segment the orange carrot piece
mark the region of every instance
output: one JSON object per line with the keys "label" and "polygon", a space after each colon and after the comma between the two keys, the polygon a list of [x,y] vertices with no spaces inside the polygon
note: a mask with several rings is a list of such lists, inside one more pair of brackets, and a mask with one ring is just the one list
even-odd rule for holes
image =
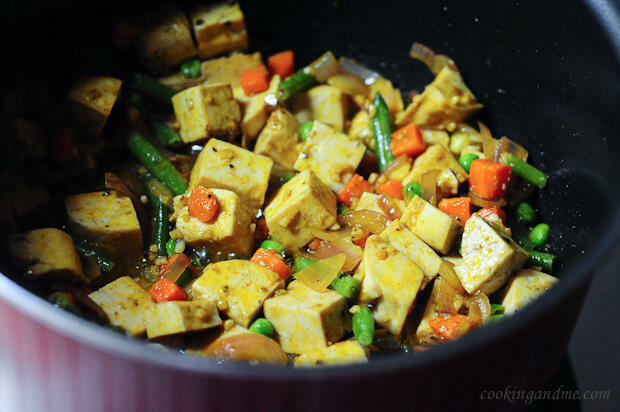
{"label": "orange carrot piece", "polygon": [[453,198],[445,198],[440,201],[438,205],[438,208],[445,213],[454,217],[463,227],[466,221],[470,218],[471,214],[471,198],[467,197],[455,197]]}
{"label": "orange carrot piece", "polygon": [[288,77],[294,73],[294,55],[293,51],[288,50],[273,55],[268,58],[267,64],[272,75],[280,75],[282,80]]}
{"label": "orange carrot piece", "polygon": [[317,238],[313,239],[308,246],[308,250],[309,249],[314,251],[315,250],[321,245],[322,241],[321,239]]}
{"label": "orange carrot piece", "polygon": [[504,210],[499,207],[493,206],[495,207],[490,207],[484,208],[476,212],[479,216],[485,218],[493,214],[497,214],[504,224],[505,224],[506,218],[506,214]]}
{"label": "orange carrot piece", "polygon": [[274,250],[267,250],[263,248],[259,248],[255,252],[250,261],[261,265],[277,273],[282,279],[286,280],[292,272],[292,270],[278,252]]}
{"label": "orange carrot piece", "polygon": [[440,316],[429,320],[429,325],[437,335],[439,335],[442,340],[453,340],[462,336],[475,327],[475,325],[467,316],[460,314],[452,314],[445,316]]}
{"label": "orange carrot piece", "polygon": [[405,154],[414,157],[423,153],[426,149],[426,145],[418,128],[414,124],[410,124],[396,131],[392,135],[392,140],[390,148],[395,157]]}
{"label": "orange carrot piece", "polygon": [[393,198],[398,199],[404,199],[403,192],[403,187],[400,181],[394,180],[389,180],[382,184],[375,189],[376,194],[386,194]]}
{"label": "orange carrot piece", "polygon": [[187,295],[185,291],[171,280],[165,277],[163,277],[149,289],[149,293],[151,296],[157,303],[169,301],[180,301],[187,300]]}
{"label": "orange carrot piece", "polygon": [[204,223],[211,223],[215,218],[219,210],[219,207],[215,196],[212,191],[202,186],[196,186],[191,193],[188,202],[188,207],[189,215],[198,219]]}
{"label": "orange carrot piece", "polygon": [[360,198],[363,192],[372,192],[372,187],[361,175],[357,174],[353,174],[341,192],[337,197],[339,201],[349,206],[351,205],[354,198]]}
{"label": "orange carrot piece", "polygon": [[501,198],[506,194],[512,173],[510,166],[488,159],[476,159],[471,163],[470,174],[470,189],[481,198],[493,200]]}
{"label": "orange carrot piece", "polygon": [[261,92],[267,90],[269,83],[269,74],[265,66],[261,65],[254,68],[244,70],[241,75],[241,85],[246,94],[250,95]]}
{"label": "orange carrot piece", "polygon": [[367,240],[370,235],[371,234],[368,234],[359,239],[355,241],[353,241],[354,244],[361,247],[361,248],[365,248],[365,245]]}

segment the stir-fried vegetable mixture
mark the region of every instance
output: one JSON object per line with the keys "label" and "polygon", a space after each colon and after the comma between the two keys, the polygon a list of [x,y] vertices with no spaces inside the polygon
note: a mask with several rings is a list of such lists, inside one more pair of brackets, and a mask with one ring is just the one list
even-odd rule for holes
{"label": "stir-fried vegetable mixture", "polygon": [[52,210],[59,198],[63,217],[40,229],[24,231],[27,214],[15,195],[9,250],[22,281],[62,309],[110,326],[132,337],[141,337],[188,353],[222,359],[313,366],[364,362],[383,352],[413,352],[454,339],[511,315],[552,286],[554,257],[545,250],[552,227],[541,221],[526,197],[547,185],[547,175],[528,163],[528,150],[506,137],[495,139],[487,127],[470,119],[481,107],[452,60],[416,43],[410,55],[427,64],[436,78],[407,103],[390,80],[350,59],[327,52],[297,71],[294,51],[288,50],[269,56],[243,52],[249,43],[240,6],[228,3],[187,10],[170,8],[142,20],[147,24],[118,23],[114,36],[118,48],[140,61],[131,74],[77,78],[65,93],[62,116],[50,123],[15,118],[15,136],[24,153],[17,161],[33,175],[33,164],[51,165],[54,183],[42,178],[37,186],[23,181],[30,209]]}

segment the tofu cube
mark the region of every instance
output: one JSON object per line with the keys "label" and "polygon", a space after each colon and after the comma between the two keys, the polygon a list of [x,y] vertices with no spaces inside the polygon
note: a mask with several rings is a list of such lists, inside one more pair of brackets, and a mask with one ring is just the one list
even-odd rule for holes
{"label": "tofu cube", "polygon": [[325,124],[340,132],[344,130],[345,121],[348,115],[349,109],[349,100],[346,94],[336,87],[325,85],[321,85],[311,88],[307,93],[308,99],[312,115],[312,119]]}
{"label": "tofu cube", "polygon": [[114,191],[105,192],[101,191],[81,194],[70,196],[65,199],[65,206],[68,217],[69,223],[75,236],[95,243],[101,248],[103,253],[122,268],[134,267],[143,257],[143,248],[141,227],[132,203],[129,197],[121,195]]}
{"label": "tofu cube", "polygon": [[174,112],[181,127],[180,134],[184,144],[219,136],[231,138],[238,134],[241,117],[241,113],[238,103],[234,100],[231,87],[227,85],[216,85],[208,87],[200,86],[192,87],[182,91],[173,96],[172,101]]}
{"label": "tofu cube", "polygon": [[174,334],[199,331],[218,326],[222,323],[216,305],[212,302],[202,299],[189,301],[174,301],[158,303],[153,306],[146,319],[147,338],[151,339]]}
{"label": "tofu cube", "polygon": [[397,219],[392,222],[380,235],[381,238],[393,246],[416,264],[421,269],[424,274],[424,279],[421,286],[422,290],[440,271],[442,260],[434,251],[434,250],[425,243],[409,230]]}
{"label": "tofu cube", "polygon": [[[372,193],[368,192],[364,192],[359,199],[355,205],[354,210],[358,211],[361,210],[370,210],[381,214],[389,218],[390,218],[381,208],[379,204],[379,195]],[[403,200],[397,199],[393,199],[393,203],[400,209],[396,213],[400,212],[401,216],[406,209],[406,204]]]}
{"label": "tofu cube", "polygon": [[438,343],[442,341],[441,337],[431,328],[429,321],[440,315],[439,306],[439,302],[441,298],[441,282],[443,282],[442,278],[440,277],[434,280],[430,296],[425,307],[422,318],[416,329],[414,337],[415,344],[429,345]]}
{"label": "tofu cube", "polygon": [[294,166],[296,170],[301,171],[308,169],[312,170],[316,175],[336,193],[340,193],[361,162],[365,152],[365,146],[358,141],[352,140],[347,136],[334,130],[321,122],[315,121],[306,141],[304,142]]}
{"label": "tofu cube", "polygon": [[254,150],[255,153],[269,157],[277,164],[287,169],[293,169],[296,160],[299,153],[296,146],[299,141],[299,132],[300,124],[290,112],[283,108],[277,108],[270,115],[265,126],[262,130],[257,140]]}
{"label": "tofu cube", "polygon": [[197,52],[190,31],[190,25],[184,12],[179,7],[169,6],[146,15],[140,25],[140,36],[137,42],[137,50],[146,68],[151,69],[168,68],[174,66],[191,57],[195,56]]}
{"label": "tofu cube", "polygon": [[310,169],[298,174],[282,186],[264,211],[267,226],[271,237],[285,245],[300,247],[306,244],[314,238],[314,231],[326,229],[336,223],[337,209],[336,196]]}
{"label": "tofu cube", "polygon": [[360,110],[353,118],[348,132],[348,136],[353,140],[359,141],[367,146],[371,150],[375,151],[374,135],[370,127],[370,118],[368,113],[364,110]]}
{"label": "tofu cube", "polygon": [[507,287],[505,294],[501,303],[505,309],[505,314],[510,315],[521,309],[535,300],[553,286],[559,279],[542,272],[531,269],[522,269],[516,274]]}
{"label": "tofu cube", "polygon": [[252,222],[253,216],[252,211],[245,205],[237,194],[231,191],[223,189],[211,189],[217,201],[219,208],[218,214],[213,222],[205,223],[198,219],[189,215],[188,204],[189,195],[185,194],[174,197],[174,212],[170,220],[176,223],[176,230],[171,233],[174,238],[181,238],[189,245],[193,247],[206,246],[210,248],[246,255],[250,254],[255,226]]}
{"label": "tofu cube", "polygon": [[262,57],[260,52],[256,52],[251,54],[235,53],[230,56],[226,56],[215,59],[204,61],[201,66],[201,72],[204,77],[204,81],[203,85],[207,86],[217,84],[229,84],[233,89],[241,85],[241,75],[244,70],[256,67],[262,64]]}
{"label": "tofu cube", "polygon": [[338,293],[331,290],[322,293],[314,291],[298,281],[294,281],[289,284],[286,293],[271,298],[266,301],[264,307],[264,315],[272,324],[277,334],[278,340],[286,353],[303,354],[314,350],[326,348],[340,339],[344,334],[343,319],[343,314],[346,309],[346,302],[344,297]]}
{"label": "tofu cube", "polygon": [[219,309],[238,324],[247,328],[262,308],[265,301],[277,290],[282,288],[284,284],[278,274],[258,264],[243,260],[229,260],[208,265],[204,270],[202,275],[193,283],[192,292],[194,299],[206,299],[217,304]]}
{"label": "tofu cube", "polygon": [[101,133],[106,122],[119,95],[122,83],[121,80],[111,77],[96,76],[98,77],[87,77],[79,80],[72,85],[67,95],[67,107],[69,114],[77,128],[85,137],[92,138],[98,137]]}
{"label": "tofu cube", "polygon": [[489,224],[477,214],[473,214],[465,225],[461,246],[463,260],[461,264],[455,267],[455,271],[466,291],[471,294],[479,290],[489,295],[499,289],[508,279],[510,275],[520,268],[527,261],[528,255],[518,246],[500,234]]}
{"label": "tofu cube", "polygon": [[401,218],[401,222],[418,237],[435,250],[442,254],[447,254],[452,248],[457,235],[460,230],[460,226],[458,222],[449,215],[440,210],[416,195],[409,203],[404,213]]}
{"label": "tofu cube", "polygon": [[198,157],[191,173],[189,185],[190,192],[195,186],[200,185],[211,188],[218,188],[230,190],[238,194],[253,213],[257,211],[263,204],[268,185],[273,162],[270,158],[259,155],[230,143],[215,139],[211,139],[204,147]]}
{"label": "tofu cube", "polygon": [[296,358],[294,362],[294,367],[306,367],[323,366],[338,365],[368,363],[368,357],[367,350],[355,340],[349,340],[336,343],[326,348],[313,351],[304,354]]}
{"label": "tofu cube", "polygon": [[108,317],[112,325],[120,326],[131,336],[139,336],[144,334],[146,330],[146,323],[147,317],[155,304],[150,295],[128,276],[124,276],[119,278],[96,291],[88,295],[95,303],[101,307]]}
{"label": "tofu cube", "polygon": [[403,100],[399,89],[394,88],[392,82],[383,78],[377,78],[370,86],[370,101],[372,101],[377,93],[380,93],[387,105],[392,116],[394,116],[398,113],[402,112],[404,108]]}
{"label": "tofu cube", "polygon": [[244,21],[244,16],[238,4],[220,3],[195,8],[190,14],[196,39],[198,46],[198,55],[203,59],[211,57],[221,53],[248,48],[248,39]]}
{"label": "tofu cube", "polygon": [[415,299],[424,279],[424,274],[416,264],[403,254],[376,235],[372,235],[367,240],[363,256],[363,267],[364,273],[359,301],[365,303],[374,303],[373,314],[376,323],[396,336],[400,336],[407,318],[413,306]]}
{"label": "tofu cube", "polygon": [[75,282],[83,282],[88,281],[83,272],[81,263],[72,238],[66,232],[53,228],[44,228],[12,236],[7,239],[9,250],[14,262],[16,269],[23,273],[24,278],[35,280],[43,280],[50,281],[61,280]]}
{"label": "tofu cube", "polygon": [[451,152],[445,147],[441,145],[433,145],[428,147],[424,153],[417,157],[409,174],[403,180],[402,184],[406,185],[411,182],[416,182],[420,183],[422,175],[427,172],[436,169],[447,169],[455,175],[458,183],[462,183],[467,179],[468,175]]}
{"label": "tofu cube", "polygon": [[280,76],[276,75],[271,78],[268,89],[263,92],[248,96],[244,91],[242,87],[236,87],[233,92],[236,100],[243,106],[243,115],[241,123],[241,129],[245,138],[253,139],[257,137],[265,125],[269,114],[269,111],[275,103],[275,98],[280,82]]}

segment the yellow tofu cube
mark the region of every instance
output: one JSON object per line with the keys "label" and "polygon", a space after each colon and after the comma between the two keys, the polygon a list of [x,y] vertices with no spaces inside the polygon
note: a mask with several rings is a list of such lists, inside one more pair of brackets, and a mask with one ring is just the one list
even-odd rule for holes
{"label": "yellow tofu cube", "polygon": [[194,299],[206,299],[217,304],[219,309],[241,326],[248,327],[260,311],[265,301],[277,290],[282,288],[284,283],[278,274],[258,264],[244,260],[229,260],[208,265],[204,270],[202,275],[193,283],[192,292]]}
{"label": "yellow tofu cube", "polygon": [[244,70],[256,67],[262,65],[262,57],[260,52],[256,52],[251,54],[235,53],[230,56],[226,56],[215,59],[204,61],[201,66],[201,72],[204,77],[204,81],[203,85],[208,86],[218,84],[228,84],[233,88],[240,86],[241,75]]}
{"label": "yellow tofu cube", "polygon": [[349,110],[349,100],[346,94],[336,87],[325,85],[321,85],[312,88],[306,92],[311,113],[312,119],[325,124],[340,132],[344,131],[344,126]]}
{"label": "yellow tofu cube", "polygon": [[220,325],[222,322],[215,304],[207,300],[200,299],[191,301],[174,301],[158,303],[153,306],[146,319],[147,338],[151,339],[174,334],[198,331],[208,329]]}
{"label": "yellow tofu cube", "polygon": [[149,313],[155,304],[150,295],[128,276],[124,276],[108,284],[97,291],[90,293],[89,297],[102,308],[108,317],[112,325],[120,326],[131,336],[138,336],[144,334],[146,330],[146,320]]}
{"label": "yellow tofu cube", "polygon": [[235,50],[246,49],[248,46],[248,39],[244,21],[244,16],[238,4],[222,3],[195,8],[190,14],[198,47],[198,54],[203,59],[211,57],[221,53]]}
{"label": "yellow tofu cube", "polygon": [[90,241],[98,245],[104,254],[122,268],[133,267],[143,258],[143,248],[141,227],[132,203],[129,197],[121,195],[113,190],[108,192],[93,192],[70,196],[65,199],[65,206],[69,222],[74,235],[78,238]]}
{"label": "yellow tofu cube", "polygon": [[296,160],[299,152],[296,147],[299,140],[299,132],[300,124],[290,112],[283,108],[277,108],[270,115],[256,142],[254,150],[255,153],[269,157],[277,164],[287,169],[293,169]]}
{"label": "yellow tofu cube", "polygon": [[100,135],[116,101],[120,92],[122,83],[121,80],[111,77],[96,76],[98,77],[88,77],[80,79],[72,85],[67,95],[68,112],[77,128],[84,136],[91,138],[95,138]]}
{"label": "yellow tofu cube", "polygon": [[241,123],[241,130],[246,138],[253,139],[257,137],[265,125],[269,114],[269,110],[275,105],[276,99],[275,97],[280,83],[280,76],[275,74],[270,81],[268,89],[263,92],[248,96],[244,91],[242,87],[236,87],[233,92],[236,100],[243,106],[243,115]]}
{"label": "yellow tofu cube", "polygon": [[340,193],[361,162],[365,152],[365,146],[358,141],[351,140],[348,136],[338,132],[315,120],[306,141],[304,142],[294,166],[296,170],[301,171],[310,169],[326,184],[336,193]]}
{"label": "yellow tofu cube", "polygon": [[264,315],[271,323],[276,331],[278,340],[285,352],[290,353],[301,354],[319,349],[323,349],[336,342],[342,337],[344,332],[343,323],[343,314],[346,309],[346,302],[343,296],[331,290],[322,293],[314,291],[298,281],[294,281],[289,284],[286,293],[274,297],[267,300],[264,305]]}
{"label": "yellow tofu cube", "polygon": [[270,158],[259,155],[230,143],[215,139],[211,139],[204,147],[198,157],[191,173],[189,185],[190,192],[197,185],[214,188],[228,189],[238,194],[252,212],[256,212],[263,204],[268,185],[273,162]]}
{"label": "yellow tofu cube", "polygon": [[153,13],[145,15],[140,28],[140,35],[137,44],[137,50],[145,66],[150,69],[157,69],[175,66],[185,60],[196,55],[196,49],[190,31],[190,26],[185,14],[180,8],[173,6],[168,6]]}
{"label": "yellow tofu cube", "polygon": [[409,203],[404,213],[401,218],[401,222],[418,237],[435,250],[442,254],[447,254],[452,248],[457,235],[460,230],[460,226],[456,220],[416,195]]}
{"label": "yellow tofu cube", "polygon": [[[364,192],[359,199],[355,205],[354,210],[358,211],[361,210],[370,210],[381,214],[389,218],[391,218],[381,208],[379,204],[379,195],[372,193],[368,192]],[[406,204],[403,200],[397,199],[393,199],[393,203],[400,209],[394,212],[402,214],[406,209]]]}
{"label": "yellow tofu cube", "polygon": [[348,132],[349,137],[353,140],[359,141],[367,146],[371,150],[375,150],[374,134],[370,128],[370,118],[368,113],[364,110],[360,110],[353,118]]}
{"label": "yellow tofu cube", "polygon": [[482,218],[474,213],[466,223],[461,243],[462,259],[461,264],[455,266],[455,271],[465,289],[469,294],[479,290],[489,295],[499,289],[508,279],[510,275],[520,268],[527,261],[528,255],[518,246],[503,236]]}
{"label": "yellow tofu cube", "polygon": [[16,269],[23,273],[24,278],[35,280],[61,280],[75,282],[83,282],[87,280],[83,272],[82,266],[72,238],[66,233],[56,228],[43,228],[12,236],[7,239],[10,253],[15,265]]}
{"label": "yellow tofu cube", "polygon": [[543,294],[554,285],[558,282],[558,279],[545,273],[531,269],[521,269],[510,282],[507,288],[501,303],[505,309],[505,314],[510,315],[521,309],[532,302]]}
{"label": "yellow tofu cube", "polygon": [[174,112],[181,127],[180,134],[183,141],[187,143],[203,140],[208,138],[221,136],[231,138],[238,134],[241,117],[241,113],[238,103],[234,100],[231,87],[227,85],[216,85],[208,87],[200,86],[192,87],[182,91],[173,96],[172,101]]}
{"label": "yellow tofu cube", "polygon": [[368,357],[367,350],[356,341],[352,340],[345,341],[336,343],[326,348],[308,352],[296,358],[294,362],[294,367],[306,367],[338,365],[368,363]]}
{"label": "yellow tofu cube", "polygon": [[374,303],[373,316],[377,324],[386,329],[395,336],[400,336],[407,318],[413,306],[415,299],[424,279],[424,274],[416,264],[403,254],[376,235],[372,235],[367,240],[363,257],[363,267],[364,273],[359,301],[365,303]]}
{"label": "yellow tofu cube", "polygon": [[443,260],[434,252],[435,251],[409,230],[397,219],[392,222],[380,235],[382,239],[389,243],[415,263],[424,272],[424,279],[421,286],[422,290],[439,272]]}
{"label": "yellow tofu cube", "polygon": [[436,169],[447,169],[455,174],[458,183],[462,183],[467,179],[468,175],[456,159],[449,149],[441,145],[433,145],[428,147],[424,153],[416,158],[410,173],[403,180],[402,184],[406,185],[411,182],[416,182],[420,183],[422,175],[427,172]]}
{"label": "yellow tofu cube", "polygon": [[276,195],[265,209],[265,218],[271,237],[285,245],[300,247],[306,244],[314,238],[314,231],[326,229],[336,223],[337,209],[336,196],[310,169],[298,174],[282,186],[278,191]]}
{"label": "yellow tofu cube", "polygon": [[427,146],[436,145],[441,145],[448,149],[450,142],[450,137],[446,131],[442,130],[426,129],[422,129],[421,132],[423,140]]}
{"label": "yellow tofu cube", "polygon": [[403,111],[404,105],[399,89],[394,88],[392,82],[384,78],[377,78],[370,86],[370,101],[372,102],[376,94],[380,93],[387,105],[392,116],[396,115],[398,113]]}
{"label": "yellow tofu cube", "polygon": [[209,223],[204,223],[200,220],[189,215],[188,204],[189,195],[185,194],[177,196],[173,199],[174,211],[170,221],[176,222],[176,230],[172,232],[173,238],[181,238],[189,245],[193,247],[205,246],[211,248],[245,255],[249,255],[253,242],[253,236],[255,225],[252,221],[253,217],[252,211],[244,204],[236,193],[223,189],[211,189],[218,203],[219,211],[214,221]]}

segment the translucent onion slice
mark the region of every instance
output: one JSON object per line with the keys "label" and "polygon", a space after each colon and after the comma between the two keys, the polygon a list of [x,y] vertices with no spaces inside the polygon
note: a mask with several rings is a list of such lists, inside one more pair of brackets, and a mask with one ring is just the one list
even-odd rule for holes
{"label": "translucent onion slice", "polygon": [[377,200],[380,208],[388,217],[392,221],[401,218],[403,212],[402,211],[397,203],[394,199],[389,196],[384,195],[386,194],[381,194]]}
{"label": "translucent onion slice", "polygon": [[316,238],[323,239],[320,245],[313,253],[314,257],[320,259],[330,257],[337,254],[344,253],[346,257],[346,260],[342,269],[344,271],[350,271],[354,269],[361,260],[363,252],[361,248],[353,243],[349,230],[340,230],[338,231],[315,231],[314,235]]}
{"label": "translucent onion slice", "polygon": [[165,266],[162,275],[163,276],[175,282],[176,282],[181,275],[191,264],[191,260],[186,254],[180,253],[182,254],[174,255],[168,260],[173,262],[169,266]]}
{"label": "translucent onion slice", "polygon": [[501,137],[497,142],[494,151],[493,159],[498,162],[501,161],[501,155],[504,153],[510,153],[514,155],[518,158],[522,160],[527,161],[529,153],[524,147],[517,143],[506,137]]}
{"label": "translucent onion slice", "polygon": [[379,234],[388,226],[390,222],[383,214],[370,210],[358,210],[356,211],[351,211],[338,216],[338,222],[341,226],[348,227],[357,227],[366,233]]}
{"label": "translucent onion slice", "polygon": [[414,42],[410,50],[410,57],[419,60],[428,66],[431,72],[436,75],[445,67],[449,67],[451,70],[458,71],[458,68],[452,59],[451,60],[448,56],[435,54],[430,48],[420,43]]}
{"label": "translucent onion slice", "polygon": [[333,280],[337,277],[339,272],[341,271],[346,260],[346,256],[343,252],[324,259],[322,259],[294,274],[295,278],[306,286],[318,292],[325,292]]}
{"label": "translucent onion slice", "polygon": [[498,207],[502,207],[506,205],[507,201],[503,198],[495,200],[484,199],[480,197],[474,192],[470,190],[468,195],[472,200],[472,204],[473,204],[482,208]]}
{"label": "translucent onion slice", "polygon": [[368,88],[363,81],[359,77],[348,74],[337,74],[332,76],[327,79],[327,84],[336,88],[340,90],[344,93],[353,96],[359,95],[368,96],[369,92]]}
{"label": "translucent onion slice", "polygon": [[422,189],[422,197],[428,202],[434,206],[436,206],[438,201],[437,196],[437,182],[440,172],[437,168],[424,173],[420,179],[420,185]]}
{"label": "translucent onion slice", "polygon": [[494,158],[495,149],[497,144],[497,139],[494,139],[489,129],[482,123],[478,122],[479,129],[480,131],[480,135],[482,139],[483,148],[483,152],[486,158],[490,159]]}
{"label": "translucent onion slice", "polygon": [[487,295],[482,292],[478,291],[473,295],[467,296],[465,301],[465,305],[468,309],[468,316],[475,324],[479,325],[483,324],[487,322],[490,316],[491,310],[491,306]]}
{"label": "translucent onion slice", "polygon": [[328,51],[310,64],[310,68],[311,72],[319,83],[323,83],[327,81],[328,78],[334,75],[338,72],[339,65],[331,51]]}
{"label": "translucent onion slice", "polygon": [[339,66],[342,71],[350,74],[354,76],[358,77],[363,80],[366,85],[370,85],[374,83],[381,75],[377,72],[364,66],[358,62],[352,59],[344,57],[339,58]]}

